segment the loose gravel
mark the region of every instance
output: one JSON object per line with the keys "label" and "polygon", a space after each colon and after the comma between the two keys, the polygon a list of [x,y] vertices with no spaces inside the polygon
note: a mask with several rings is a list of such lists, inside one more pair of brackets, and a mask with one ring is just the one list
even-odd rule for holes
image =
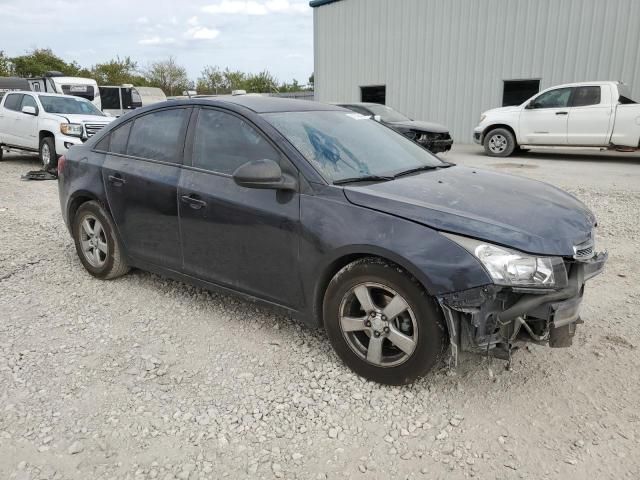
{"label": "loose gravel", "polygon": [[506,371],[503,362],[465,354],[455,372],[443,367],[413,385],[400,388],[380,386],[355,376],[337,359],[324,335],[239,298],[212,293],[137,270],[116,281],[98,281],[84,272],[60,215],[56,182],[22,182],[19,175],[37,167],[37,158],[7,154],[0,167],[0,478],[21,480],[56,479],[302,479],[461,479],[473,477],[483,479],[640,479],[640,349],[639,308],[640,158],[568,157],[531,154],[499,162],[477,154],[478,149],[458,148],[448,155],[448,160],[544,179],[568,189],[592,207],[600,219],[600,244],[612,253],[606,273],[592,281],[587,290],[582,324],[572,348],[556,350],[532,345],[516,353],[512,371]]}

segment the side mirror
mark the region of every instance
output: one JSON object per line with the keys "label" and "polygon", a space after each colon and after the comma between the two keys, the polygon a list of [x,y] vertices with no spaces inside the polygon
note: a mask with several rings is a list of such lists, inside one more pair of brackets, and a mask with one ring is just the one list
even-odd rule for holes
{"label": "side mirror", "polygon": [[24,106],[21,111],[26,114],[36,116],[38,115],[38,111],[37,111],[36,107],[32,106]]}
{"label": "side mirror", "polygon": [[250,161],[237,168],[233,174],[233,178],[236,184],[247,188],[285,190],[297,190],[297,181],[289,175],[283,173],[279,165],[275,161],[268,159]]}
{"label": "side mirror", "polygon": [[381,122],[382,120],[381,116],[379,115],[374,115],[373,118],[376,122]]}

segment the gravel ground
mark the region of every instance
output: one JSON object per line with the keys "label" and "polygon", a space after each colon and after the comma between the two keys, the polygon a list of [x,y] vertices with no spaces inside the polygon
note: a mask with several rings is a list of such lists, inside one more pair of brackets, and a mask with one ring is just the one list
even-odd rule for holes
{"label": "gravel ground", "polygon": [[581,327],[572,348],[556,350],[535,346],[516,352],[513,371],[505,371],[503,362],[465,354],[456,372],[442,368],[412,386],[389,388],[359,379],[338,361],[322,331],[313,331],[244,300],[211,293],[139,271],[109,283],[94,279],[83,270],[60,216],[56,182],[22,182],[19,175],[38,166],[34,157],[7,155],[0,168],[0,479],[183,479],[254,478],[321,479],[347,478],[512,479],[640,479],[640,331],[636,314],[640,306],[639,269],[640,156],[534,154],[502,160],[485,158],[476,147],[458,147],[446,157],[455,162],[543,179],[570,190],[594,209],[600,220],[600,245],[611,251],[607,272],[589,284]]}

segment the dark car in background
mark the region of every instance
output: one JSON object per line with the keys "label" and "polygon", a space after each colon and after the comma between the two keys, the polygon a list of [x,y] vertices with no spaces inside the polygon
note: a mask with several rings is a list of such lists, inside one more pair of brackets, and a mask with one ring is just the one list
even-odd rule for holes
{"label": "dark car in background", "polygon": [[500,173],[471,169],[447,163],[391,129],[345,109],[313,102],[251,96],[171,101],[138,109],[111,123],[82,145],[74,147],[59,161],[59,191],[62,213],[84,268],[95,277],[109,279],[124,275],[132,266],[210,289],[232,292],[271,305],[313,326],[323,326],[339,357],[359,375],[386,384],[404,384],[428,372],[448,351],[453,364],[460,349],[508,358],[516,341],[526,340],[558,347],[571,345],[586,281],[601,271],[608,256],[595,252],[595,216],[576,198],[550,185]]}
{"label": "dark car in background", "polygon": [[419,121],[413,120],[385,105],[374,103],[345,103],[338,105],[364,115],[369,116],[378,121],[401,133],[410,139],[418,143],[434,153],[439,153],[449,151],[454,143],[447,127],[433,122]]}

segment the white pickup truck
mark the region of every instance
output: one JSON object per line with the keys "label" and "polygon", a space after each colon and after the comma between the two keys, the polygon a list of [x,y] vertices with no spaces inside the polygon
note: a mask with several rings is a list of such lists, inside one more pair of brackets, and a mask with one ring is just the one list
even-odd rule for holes
{"label": "white pickup truck", "polygon": [[640,105],[630,99],[627,87],[619,82],[585,82],[556,86],[545,90],[518,106],[498,108],[486,111],[481,116],[479,125],[474,129],[474,141],[484,146],[486,152],[489,156],[506,157],[516,152],[534,148],[593,148],[632,151],[640,148]]}
{"label": "white pickup truck", "polygon": [[59,94],[22,91],[6,93],[0,102],[0,161],[4,150],[16,150],[38,152],[44,170],[51,170],[57,166],[58,157],[64,154],[71,146],[82,143],[114,119],[105,115],[88,100],[79,97]]}

